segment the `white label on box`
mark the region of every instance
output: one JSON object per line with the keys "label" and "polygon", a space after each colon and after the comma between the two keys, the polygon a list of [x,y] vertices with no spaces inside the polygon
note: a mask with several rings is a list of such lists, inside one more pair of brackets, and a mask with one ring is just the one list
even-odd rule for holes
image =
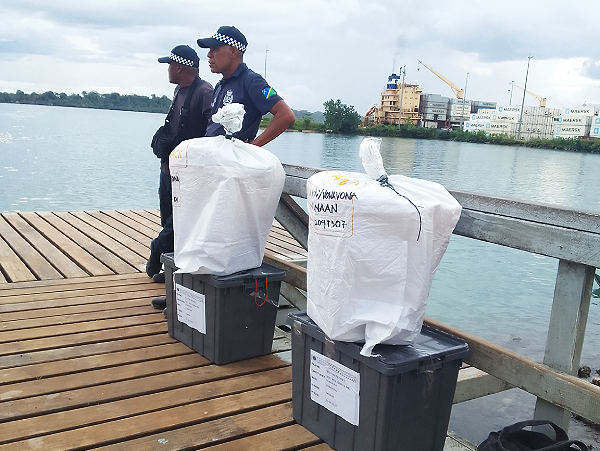
{"label": "white label on box", "polygon": [[329,358],[311,349],[310,362],[311,400],[321,405],[337,415],[355,426],[359,426],[360,374]]}
{"label": "white label on box", "polygon": [[205,295],[178,284],[175,284],[177,314],[177,320],[197,330],[202,334],[206,334]]}

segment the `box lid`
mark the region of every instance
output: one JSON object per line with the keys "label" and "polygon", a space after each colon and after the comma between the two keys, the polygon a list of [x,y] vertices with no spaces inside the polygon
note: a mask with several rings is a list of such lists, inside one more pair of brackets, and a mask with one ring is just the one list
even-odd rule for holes
{"label": "box lid", "polygon": [[334,349],[343,353],[386,375],[397,375],[417,369],[425,370],[439,366],[444,362],[464,358],[468,353],[468,345],[464,340],[428,326],[424,324],[420,333],[412,345],[387,345],[379,344],[374,347],[372,358],[360,355],[363,343],[353,343],[330,340],[318,326],[310,319],[306,313],[288,313],[287,324],[293,327],[292,334],[297,330],[323,342],[333,343]]}
{"label": "box lid", "polygon": [[[254,283],[255,280],[261,280],[266,279],[275,282],[284,280],[285,276],[285,271],[267,263],[263,263],[260,267],[237,272],[231,275],[219,276],[208,274],[193,274],[206,283],[219,288],[223,288],[242,285],[243,284]],[[176,270],[173,253],[161,254],[161,262]]]}

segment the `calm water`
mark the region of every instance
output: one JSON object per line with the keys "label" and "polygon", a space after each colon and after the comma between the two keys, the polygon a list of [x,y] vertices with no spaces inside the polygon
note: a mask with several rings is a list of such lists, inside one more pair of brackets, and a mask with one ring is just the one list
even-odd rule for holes
{"label": "calm water", "polygon": [[[159,164],[149,146],[150,138],[165,117],[159,114],[0,104],[0,211],[40,211],[156,208]],[[558,262],[553,259],[454,236],[435,276],[427,308],[427,315],[478,335],[537,360],[542,360]],[[600,211],[600,155],[450,142],[384,138],[380,147],[387,172],[439,182],[448,188],[551,204],[590,211]],[[304,133],[285,133],[266,147],[284,162],[318,167],[362,171],[358,151],[361,138]],[[533,413],[534,398],[517,390],[454,406],[450,428],[475,444],[483,440],[490,430],[496,430],[507,424],[530,417]],[[582,360],[594,370],[600,369],[600,310],[598,299],[592,299]],[[596,432],[578,423],[572,423],[570,434],[589,442],[600,441]]]}

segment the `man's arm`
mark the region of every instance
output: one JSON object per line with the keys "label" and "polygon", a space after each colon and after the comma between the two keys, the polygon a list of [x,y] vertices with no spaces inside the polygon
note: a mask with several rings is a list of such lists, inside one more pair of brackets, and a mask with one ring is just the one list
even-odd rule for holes
{"label": "man's arm", "polygon": [[262,146],[276,138],[278,136],[290,126],[295,120],[294,114],[284,100],[280,100],[269,110],[273,115],[273,119],[267,128],[255,139],[250,143],[257,146]]}

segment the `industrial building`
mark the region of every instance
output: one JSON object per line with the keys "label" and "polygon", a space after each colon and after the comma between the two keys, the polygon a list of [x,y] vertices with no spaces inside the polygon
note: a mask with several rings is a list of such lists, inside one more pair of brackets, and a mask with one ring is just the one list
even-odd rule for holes
{"label": "industrial building", "polygon": [[527,140],[537,138],[551,139],[556,138],[585,138],[589,137],[600,138],[600,108],[590,107],[558,108],[546,108],[546,98],[511,83],[516,87],[536,98],[541,106],[537,107],[497,106],[497,102],[469,100],[465,99],[463,90],[420,60],[419,62],[449,85],[455,93],[456,99],[434,94],[423,93],[423,89],[414,83],[404,83],[404,77],[393,73],[388,78],[387,85],[382,89],[379,109],[375,105],[365,114],[364,125],[381,124],[397,125],[410,123],[427,128],[458,128],[474,132],[482,130],[489,134],[505,134],[516,139]]}

